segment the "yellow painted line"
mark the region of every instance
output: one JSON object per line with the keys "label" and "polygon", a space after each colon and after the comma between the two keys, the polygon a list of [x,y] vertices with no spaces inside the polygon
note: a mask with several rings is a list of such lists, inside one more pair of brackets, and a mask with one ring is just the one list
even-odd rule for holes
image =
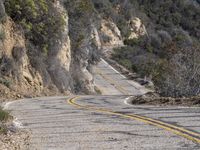
{"label": "yellow painted line", "polygon": [[200,134],[188,130],[183,128],[184,127],[180,127],[170,124],[160,121],[150,118],[138,115],[133,114],[129,115],[124,114],[119,112],[115,112],[111,110],[99,108],[95,108],[95,107],[81,105],[76,102],[76,100],[80,97],[75,97],[70,99],[69,98],[68,103],[71,105],[88,110],[93,110],[91,111],[99,112],[107,114],[119,116],[125,118],[126,118],[143,122],[148,124],[153,125],[171,132],[175,134],[183,137],[188,139],[192,141],[200,144]]}
{"label": "yellow painted line", "polygon": [[96,69],[98,74],[102,76],[104,79],[108,81],[115,86],[115,88],[121,92],[122,93],[126,95],[130,95],[127,91],[115,82],[115,81],[108,77],[102,74],[99,69]]}

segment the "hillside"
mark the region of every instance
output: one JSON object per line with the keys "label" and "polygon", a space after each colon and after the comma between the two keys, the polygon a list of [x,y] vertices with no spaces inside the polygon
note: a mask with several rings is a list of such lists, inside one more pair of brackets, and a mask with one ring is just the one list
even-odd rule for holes
{"label": "hillside", "polygon": [[[117,61],[132,72],[137,72],[141,76],[153,81],[158,92],[164,96],[171,96],[175,97],[197,95],[200,93],[199,51],[200,23],[200,7],[198,1],[178,0],[158,0],[154,1],[144,0],[127,0],[123,1],[117,0],[48,0],[0,0],[0,7],[0,93],[1,99],[10,98],[14,99],[16,98],[46,95],[53,95],[75,93],[95,94],[93,75],[93,67],[99,60],[102,53],[111,58]],[[114,48],[114,51],[110,50]]]}
{"label": "hillside", "polygon": [[[139,1],[140,9],[142,9],[150,21],[149,25],[146,25],[147,31],[148,32],[147,37],[142,37],[137,40],[136,39],[137,45],[131,43],[136,41],[132,40],[134,41],[127,40],[127,45],[136,49],[132,54],[132,57],[128,60],[132,61],[133,67],[137,70],[141,69],[140,74],[147,75],[153,80],[158,91],[161,95],[166,96],[171,96],[175,97],[188,96],[198,95],[200,87],[199,78],[199,57],[200,47],[199,43],[200,31],[200,5],[192,1],[161,1],[151,2]],[[133,54],[138,52],[138,45],[140,50],[139,54]]]}
{"label": "hillside", "polygon": [[[32,149],[48,147],[51,149],[68,148],[73,145],[75,149],[86,148],[98,149],[103,146],[107,149],[128,149],[134,149],[132,146],[151,149],[166,147],[178,149],[187,148],[191,149],[198,148],[196,142],[200,143],[199,127],[193,124],[199,124],[200,84],[200,0],[0,0],[0,149]],[[166,130],[188,139],[180,139],[173,134],[169,136]],[[29,131],[20,130],[21,126]],[[17,99],[22,99],[17,101],[5,103]],[[142,106],[131,107],[132,104]],[[99,93],[103,96],[95,96]],[[80,95],[73,98],[71,96]],[[2,103],[6,105],[1,107]],[[182,108],[178,106],[187,106]]]}
{"label": "hillside", "polygon": [[114,21],[121,33],[121,38],[126,46],[120,48],[116,48],[112,54],[112,58],[128,69],[132,72],[136,72],[148,80],[154,82],[156,90],[160,95],[165,96],[179,97],[186,96],[192,96],[200,94],[200,84],[199,80],[200,74],[199,62],[200,46],[199,42],[200,36],[200,6],[198,1],[178,0],[157,0],[153,1],[145,0],[131,0],[121,1],[117,0],[109,1],[98,1],[94,0],[94,5],[103,18]]}
{"label": "hillside", "polygon": [[[92,79],[91,68],[99,56],[92,54],[96,51],[100,49],[96,38],[97,30],[92,20],[90,21],[86,18],[77,15],[77,17],[72,20],[67,11],[63,1],[29,0],[6,0],[4,1],[0,0],[0,11],[1,20],[0,29],[0,87],[1,91],[0,94],[1,98],[17,98],[44,95],[48,95],[76,93],[94,93],[93,83]],[[76,3],[80,5],[75,9],[85,9],[81,1]],[[82,15],[89,12],[86,10]],[[69,4],[76,7],[76,4]]]}

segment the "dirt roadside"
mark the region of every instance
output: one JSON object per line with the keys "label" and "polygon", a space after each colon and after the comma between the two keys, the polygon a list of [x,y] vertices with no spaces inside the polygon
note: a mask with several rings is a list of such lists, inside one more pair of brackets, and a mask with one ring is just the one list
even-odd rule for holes
{"label": "dirt roadside", "polygon": [[164,97],[160,97],[158,94],[154,93],[147,93],[146,95],[138,96],[134,96],[129,98],[129,102],[130,104],[139,105],[147,105],[164,106],[179,106],[196,107],[200,107],[200,96],[197,96],[186,98],[185,97],[181,98]]}
{"label": "dirt roadside", "polygon": [[27,150],[27,148],[29,144],[29,133],[28,131],[24,131],[20,130],[13,131],[9,129],[8,130],[6,134],[0,134],[0,149],[3,150]]}
{"label": "dirt roadside", "polygon": [[[148,105],[165,106],[186,106],[191,107],[195,106],[196,107],[200,107],[200,94],[199,96],[189,97],[176,98],[168,97],[164,97],[158,96],[160,95],[155,92],[155,88],[152,82],[147,82],[147,83],[142,86],[144,86],[149,89],[153,91],[141,96],[137,96],[131,97],[129,98],[129,102],[130,104],[139,105]],[[128,78],[128,79],[133,80],[136,82],[137,82],[142,85],[145,81],[145,80],[141,78],[138,74],[134,73],[132,73],[124,67],[108,57],[105,56],[104,59],[112,66],[117,70]]]}
{"label": "dirt roadside", "polygon": [[16,123],[14,123],[14,119],[10,114],[9,112],[2,109],[2,107],[0,107],[0,150],[27,150],[27,148],[29,144],[29,138],[30,134],[28,131],[17,128]]}

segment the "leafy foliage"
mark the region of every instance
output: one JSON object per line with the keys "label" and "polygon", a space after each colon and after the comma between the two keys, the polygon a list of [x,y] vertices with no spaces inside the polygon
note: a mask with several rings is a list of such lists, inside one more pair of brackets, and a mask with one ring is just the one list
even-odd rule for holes
{"label": "leafy foliage", "polygon": [[4,31],[0,29],[0,40],[4,40],[5,38],[5,32]]}
{"label": "leafy foliage", "polygon": [[8,80],[3,78],[0,78],[0,84],[2,84],[9,88],[10,88],[11,83],[12,82]]}
{"label": "leafy foliage", "polygon": [[0,106],[0,134],[6,134],[8,130],[6,124],[5,126],[6,121],[7,121],[12,117],[10,115],[7,111],[3,110]]}
{"label": "leafy foliage", "polygon": [[7,121],[10,117],[9,113],[8,112],[4,110],[0,107],[0,121],[3,122]]}
{"label": "leafy foliage", "polygon": [[59,34],[63,31],[65,23],[64,16],[53,7],[53,3],[52,1],[44,0],[5,0],[5,4],[6,10],[9,16],[22,27],[28,39],[30,39],[33,43],[34,44],[40,47],[40,49],[44,52],[48,51],[49,45],[50,45],[49,41],[54,38],[54,39],[59,37]]}
{"label": "leafy foliage", "polygon": [[168,1],[162,0],[156,0],[152,1],[148,0],[136,0],[139,2],[140,8],[144,10],[144,11],[151,20],[159,27],[171,28],[176,26],[180,26],[181,27],[192,35],[199,38],[200,36],[200,21],[196,21],[200,19],[200,11],[199,6],[195,5],[194,1],[174,0],[166,0]]}

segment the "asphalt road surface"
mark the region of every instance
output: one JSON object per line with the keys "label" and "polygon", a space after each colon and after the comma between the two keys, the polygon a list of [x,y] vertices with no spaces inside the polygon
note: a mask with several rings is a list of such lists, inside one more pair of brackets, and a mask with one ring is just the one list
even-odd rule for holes
{"label": "asphalt road surface", "polygon": [[6,104],[5,108],[11,111],[15,118],[15,122],[16,126],[30,130],[31,132],[30,150],[107,150],[164,150],[200,150],[200,108],[174,107],[139,106],[133,106],[126,103],[126,98],[130,95],[140,95],[148,92],[148,90],[136,83],[127,79],[102,60],[96,68],[95,82],[104,96],[79,96],[57,97],[46,97],[42,98],[26,99]]}

